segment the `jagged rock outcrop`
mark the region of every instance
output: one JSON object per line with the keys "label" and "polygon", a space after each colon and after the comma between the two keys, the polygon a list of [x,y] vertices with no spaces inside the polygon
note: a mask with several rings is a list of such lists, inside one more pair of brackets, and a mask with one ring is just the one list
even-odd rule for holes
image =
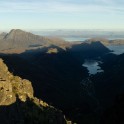
{"label": "jagged rock outcrop", "polygon": [[8,70],[7,66],[4,64],[2,59],[0,59],[0,105],[9,105],[15,102],[16,100],[16,95],[18,96],[21,101],[26,101],[26,99],[27,97],[32,98],[33,96],[33,89],[30,82],[29,81],[25,79],[21,79],[21,78],[17,76],[13,76]]}
{"label": "jagged rock outcrop", "polygon": [[7,66],[4,64],[2,59],[0,59],[0,119],[0,123],[9,124],[64,124],[68,123],[65,119],[65,118],[61,111],[49,105],[43,101],[33,96],[33,88],[30,81],[29,81],[25,79],[21,79],[21,78],[17,76],[13,76],[13,74],[9,72]]}

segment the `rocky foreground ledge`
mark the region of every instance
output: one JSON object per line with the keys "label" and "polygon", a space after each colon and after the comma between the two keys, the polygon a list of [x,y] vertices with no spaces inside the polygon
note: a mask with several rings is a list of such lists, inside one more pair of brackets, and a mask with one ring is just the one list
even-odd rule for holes
{"label": "rocky foreground ledge", "polygon": [[9,72],[7,67],[4,63],[2,59],[0,59],[0,124],[71,124],[71,122],[66,120],[64,116],[61,111],[51,106],[39,99],[33,96],[33,88],[30,81],[29,81],[25,79],[21,79],[21,78],[17,76],[13,76],[13,74]]}

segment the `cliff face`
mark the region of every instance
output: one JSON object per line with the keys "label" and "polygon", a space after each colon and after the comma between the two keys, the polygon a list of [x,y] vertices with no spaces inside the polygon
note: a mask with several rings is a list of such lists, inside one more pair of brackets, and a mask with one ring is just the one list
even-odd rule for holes
{"label": "cliff face", "polygon": [[7,66],[4,64],[2,59],[0,59],[0,119],[0,123],[9,124],[50,124],[64,124],[68,123],[65,119],[61,111],[54,108],[55,107],[50,106],[46,103],[41,100],[34,97],[33,94],[33,89],[30,81],[23,79],[17,76],[13,76],[8,70]]}

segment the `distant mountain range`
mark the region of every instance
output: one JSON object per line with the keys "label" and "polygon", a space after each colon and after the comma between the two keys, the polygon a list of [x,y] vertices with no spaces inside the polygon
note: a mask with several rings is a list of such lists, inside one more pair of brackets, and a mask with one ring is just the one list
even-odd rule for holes
{"label": "distant mountain range", "polygon": [[104,45],[106,46],[113,45],[124,45],[124,39],[116,39],[110,40],[103,38],[92,38],[90,39],[85,41],[86,43],[90,43],[94,42],[99,41]]}
{"label": "distant mountain range", "polygon": [[55,30],[45,29],[47,30],[43,29],[45,30],[40,30],[30,31],[32,32],[39,35],[52,36],[56,36],[54,35],[59,36],[82,36],[86,37],[93,36],[111,36],[116,37],[114,36],[119,36],[123,37],[124,31],[123,29],[122,31],[120,30],[121,31],[115,30],[105,30],[95,29],[97,30],[93,29],[83,29],[85,30],[81,29],[64,29],[66,30],[62,29],[58,30],[53,29]]}
{"label": "distant mountain range", "polygon": [[[3,53],[21,53],[27,50],[36,49],[40,48],[41,49],[46,47],[55,46],[56,46],[63,49],[70,48],[74,45],[78,44],[82,44],[82,42],[68,42],[63,40],[63,39],[53,36],[45,36],[35,35],[29,32],[24,31],[19,29],[13,29],[8,33],[6,33],[4,32],[0,34],[0,52]],[[98,41],[105,45],[115,45],[124,44],[124,40],[109,40],[102,38],[94,38],[84,41],[84,43],[89,43],[93,42]]]}

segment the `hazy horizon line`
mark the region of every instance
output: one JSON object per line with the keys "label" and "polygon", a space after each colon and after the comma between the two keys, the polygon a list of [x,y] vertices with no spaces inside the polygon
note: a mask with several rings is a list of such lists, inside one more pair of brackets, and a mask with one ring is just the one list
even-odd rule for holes
{"label": "hazy horizon line", "polygon": [[58,30],[62,31],[66,30],[67,31],[71,30],[69,31],[124,31],[124,29],[94,29],[96,28],[92,29],[78,29],[74,28],[70,29],[72,28],[65,29],[67,28],[63,29],[65,28],[61,29],[63,28],[58,29],[60,28],[56,29],[58,28],[54,29],[50,29],[52,28],[46,29],[29,29],[17,28],[14,28],[10,29],[0,29],[0,32],[7,31],[11,31],[13,29],[18,29],[26,31],[60,31]]}

